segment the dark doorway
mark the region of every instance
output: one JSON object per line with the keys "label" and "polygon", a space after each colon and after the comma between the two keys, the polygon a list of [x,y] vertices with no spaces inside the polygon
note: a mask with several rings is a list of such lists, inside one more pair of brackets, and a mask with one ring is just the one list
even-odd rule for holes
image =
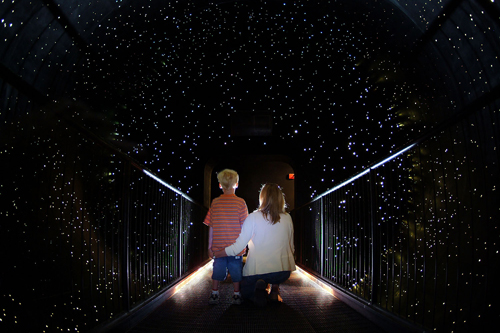
{"label": "dark doorway", "polygon": [[205,193],[204,204],[209,206],[212,199],[219,196],[222,192],[219,188],[216,173],[226,168],[232,169],[238,172],[240,179],[236,195],[245,199],[250,213],[258,207],[258,196],[262,185],[268,182],[272,182],[280,185],[285,195],[288,210],[292,210],[295,204],[294,185],[294,180],[289,180],[288,175],[294,172],[292,167],[288,158],[280,155],[247,155],[228,158],[223,157],[215,159],[208,163],[205,169]]}

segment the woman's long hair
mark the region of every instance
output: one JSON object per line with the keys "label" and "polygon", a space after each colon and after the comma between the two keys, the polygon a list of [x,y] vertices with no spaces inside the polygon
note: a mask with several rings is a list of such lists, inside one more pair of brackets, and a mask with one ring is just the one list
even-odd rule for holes
{"label": "woman's long hair", "polygon": [[259,197],[259,201],[260,205],[258,209],[271,224],[274,224],[280,221],[280,213],[285,213],[286,204],[283,192],[282,192],[280,187],[277,184],[269,183],[264,185],[261,189]]}

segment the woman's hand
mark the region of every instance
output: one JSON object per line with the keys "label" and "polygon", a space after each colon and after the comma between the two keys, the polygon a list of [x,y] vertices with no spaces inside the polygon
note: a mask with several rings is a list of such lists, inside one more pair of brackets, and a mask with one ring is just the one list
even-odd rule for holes
{"label": "woman's hand", "polygon": [[210,248],[209,250],[209,256],[213,259],[217,258],[226,257],[227,255],[224,249],[219,251],[213,252]]}

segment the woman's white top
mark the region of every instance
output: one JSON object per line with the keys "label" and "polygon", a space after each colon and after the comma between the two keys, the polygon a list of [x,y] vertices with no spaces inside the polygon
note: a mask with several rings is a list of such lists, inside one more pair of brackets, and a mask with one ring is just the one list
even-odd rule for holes
{"label": "woman's white top", "polygon": [[225,251],[228,256],[235,256],[243,250],[248,243],[249,250],[243,270],[243,276],[285,271],[294,271],[295,269],[293,234],[293,225],[292,220],[289,214],[280,214],[280,221],[273,225],[264,218],[263,214],[259,211],[255,211],[248,216],[243,224],[241,232],[234,244],[225,248]]}

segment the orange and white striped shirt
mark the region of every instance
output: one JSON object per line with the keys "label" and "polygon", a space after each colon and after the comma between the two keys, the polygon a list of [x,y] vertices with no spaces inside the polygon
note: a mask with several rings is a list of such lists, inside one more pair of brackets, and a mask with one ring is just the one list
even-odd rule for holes
{"label": "orange and white striped shirt", "polygon": [[[240,234],[242,225],[248,215],[248,211],[246,203],[242,198],[238,197],[234,194],[223,194],[214,199],[203,223],[213,228],[212,239],[212,251],[216,252],[217,251],[222,250],[233,244]],[[242,255],[245,253],[245,249],[240,253],[237,255]]]}

